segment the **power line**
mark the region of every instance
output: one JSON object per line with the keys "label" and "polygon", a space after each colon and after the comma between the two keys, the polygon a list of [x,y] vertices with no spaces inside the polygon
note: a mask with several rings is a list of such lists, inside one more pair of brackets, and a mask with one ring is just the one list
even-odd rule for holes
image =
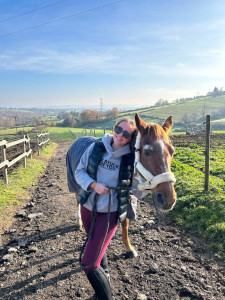
{"label": "power line", "polygon": [[0,20],[0,22],[3,22],[19,17],[33,12],[47,8],[51,6],[53,6],[63,2],[67,1],[69,0],[62,0],[42,7],[29,11],[16,15],[12,17],[10,17],[6,19]]}
{"label": "power line", "polygon": [[29,27],[22,29],[18,31],[16,31],[3,35],[0,36],[0,38],[6,37],[11,35],[23,32],[29,30],[33,29],[50,24],[51,23],[59,21],[72,17],[86,13],[92,11],[105,7],[116,4],[125,0],[120,0],[115,2],[107,3],[107,4],[96,7],[86,10],[79,12],[74,14],[68,15],[64,17],[52,20],[44,23]]}

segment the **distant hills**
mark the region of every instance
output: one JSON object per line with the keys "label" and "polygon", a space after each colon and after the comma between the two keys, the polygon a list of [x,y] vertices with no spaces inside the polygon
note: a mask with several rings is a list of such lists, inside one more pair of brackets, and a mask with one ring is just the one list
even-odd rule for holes
{"label": "distant hills", "polygon": [[[154,122],[162,124],[168,116],[173,115],[174,124],[173,129],[174,132],[185,131],[193,131],[200,130],[205,128],[205,116],[210,114],[211,118],[212,130],[225,130],[225,92],[221,95],[215,95],[215,94],[199,97],[192,99],[180,99],[172,103],[165,103],[161,106],[155,106],[142,108],[138,108],[123,106],[117,107],[120,111],[118,118],[127,117],[134,118],[136,111],[145,122]],[[56,117],[60,111],[65,111],[69,112],[73,111],[80,112],[86,109],[95,110],[101,110],[98,105],[89,106],[77,105],[73,106],[66,105],[64,106],[56,106],[25,108],[0,108],[0,117],[6,117],[14,119],[16,116],[18,120],[19,113],[24,116],[20,118],[25,122],[28,114],[29,118],[33,117],[46,118],[53,117],[56,121]],[[95,122],[94,127],[99,128],[112,129],[112,126],[116,123],[114,119],[99,122]],[[104,106],[104,111],[112,109],[113,108]]]}

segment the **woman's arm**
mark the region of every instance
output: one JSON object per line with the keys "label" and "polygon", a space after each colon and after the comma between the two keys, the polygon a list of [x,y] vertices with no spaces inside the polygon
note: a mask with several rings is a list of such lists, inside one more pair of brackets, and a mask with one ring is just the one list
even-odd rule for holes
{"label": "woman's arm", "polygon": [[95,190],[95,192],[99,194],[103,194],[108,192],[108,189],[104,184],[94,181],[92,177],[91,178],[87,172],[87,169],[89,157],[94,147],[94,143],[88,147],[82,156],[75,172],[75,178],[77,182],[82,188],[84,190],[88,191],[91,189]]}

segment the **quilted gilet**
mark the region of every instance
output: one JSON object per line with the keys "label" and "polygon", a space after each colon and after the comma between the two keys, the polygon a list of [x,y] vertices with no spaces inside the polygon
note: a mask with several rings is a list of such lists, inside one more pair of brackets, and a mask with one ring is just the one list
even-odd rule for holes
{"label": "quilted gilet", "polygon": [[[122,188],[118,192],[118,219],[120,223],[126,218],[127,210],[127,206],[130,196],[130,190],[124,190],[123,187],[132,187],[132,180],[134,168],[134,154],[129,153],[122,156],[121,159],[118,182],[117,187]],[[87,172],[95,181],[97,177],[97,172],[98,166],[101,161],[106,150],[103,143],[99,138],[95,143],[93,150],[89,157]],[[92,191],[88,192],[82,189],[81,189],[78,194],[77,198],[82,206],[87,200],[91,192]]]}

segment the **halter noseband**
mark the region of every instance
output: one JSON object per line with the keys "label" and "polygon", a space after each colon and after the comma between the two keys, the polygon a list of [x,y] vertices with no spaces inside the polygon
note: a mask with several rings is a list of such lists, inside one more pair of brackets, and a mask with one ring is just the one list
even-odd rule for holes
{"label": "halter noseband", "polygon": [[142,191],[146,190],[147,189],[153,189],[159,184],[165,182],[171,182],[175,183],[176,181],[174,174],[171,172],[166,172],[155,176],[149,171],[144,167],[140,161],[140,149],[141,135],[139,131],[138,132],[135,144],[135,158],[134,169],[135,173],[139,172],[139,174],[138,179],[142,182],[138,184],[138,189]]}

